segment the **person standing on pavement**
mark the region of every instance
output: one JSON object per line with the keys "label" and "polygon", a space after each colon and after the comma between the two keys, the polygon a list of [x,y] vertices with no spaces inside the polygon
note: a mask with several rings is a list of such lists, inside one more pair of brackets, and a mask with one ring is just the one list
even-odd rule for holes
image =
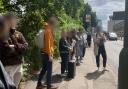
{"label": "person standing on pavement", "polygon": [[77,65],[80,65],[83,55],[83,41],[82,37],[81,32],[77,32],[77,36],[76,47],[76,53]]}
{"label": "person standing on pavement", "polygon": [[104,44],[106,40],[105,41],[105,36],[104,35],[101,31],[101,27],[99,26],[97,26],[96,31],[95,35],[94,33],[94,39],[93,37],[94,41],[94,51],[96,58],[96,63],[99,71],[100,65],[100,55],[102,55],[103,59],[103,66],[105,71],[106,69],[107,56],[106,53],[105,44]]}
{"label": "person standing on pavement", "polygon": [[48,17],[48,19],[44,24],[44,46],[41,50],[41,54],[43,62],[42,69],[39,75],[38,83],[37,84],[37,88],[35,89],[43,89],[44,85],[42,84],[42,80],[46,72],[47,72],[47,79],[46,77],[47,81],[46,84],[47,82],[47,89],[55,89],[57,88],[53,86],[52,83],[52,67],[53,59],[54,47],[54,43],[53,32],[54,22],[51,16],[49,19]]}
{"label": "person standing on pavement", "polygon": [[66,75],[63,73],[68,72],[68,68],[69,56],[70,49],[71,49],[69,44],[67,40],[67,33],[64,31],[62,31],[61,36],[61,38],[59,42],[59,48],[61,59],[61,75],[64,76]]}
{"label": "person standing on pavement", "polygon": [[86,42],[84,40],[83,33],[84,32],[80,31],[80,46],[81,44],[80,48],[82,52],[80,63],[81,61],[81,64],[84,56],[85,50],[85,46],[84,42]]}
{"label": "person standing on pavement", "polygon": [[91,45],[92,37],[90,33],[87,34],[87,40],[88,46],[90,49]]}
{"label": "person standing on pavement", "polygon": [[84,31],[82,34],[83,42],[83,57],[82,55],[83,59],[85,56],[87,44],[87,35]]}
{"label": "person standing on pavement", "polygon": [[24,37],[22,33],[16,30],[16,26],[17,22],[16,17],[12,14],[7,14],[9,15],[5,16],[7,23],[9,27],[7,28],[9,28],[8,31],[9,32],[8,37],[8,41],[6,42],[6,46],[4,58],[5,60],[3,61],[3,65],[4,65],[6,70],[10,76],[11,78],[14,82],[17,88],[18,89],[19,84],[21,80],[22,74],[22,69],[23,59],[23,55],[27,49],[28,48],[28,44]]}

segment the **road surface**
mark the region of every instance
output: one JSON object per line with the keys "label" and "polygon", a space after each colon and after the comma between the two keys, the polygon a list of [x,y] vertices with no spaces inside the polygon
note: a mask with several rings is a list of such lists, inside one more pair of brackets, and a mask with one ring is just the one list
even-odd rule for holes
{"label": "road surface", "polygon": [[106,45],[106,49],[108,61],[109,66],[111,66],[116,75],[118,74],[119,60],[119,56],[120,52],[123,47],[123,41],[108,41],[104,44]]}

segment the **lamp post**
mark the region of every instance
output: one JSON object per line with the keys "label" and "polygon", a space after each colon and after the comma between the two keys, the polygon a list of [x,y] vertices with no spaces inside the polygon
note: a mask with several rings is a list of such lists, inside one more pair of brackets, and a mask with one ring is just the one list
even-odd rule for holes
{"label": "lamp post", "polygon": [[120,54],[120,56],[119,59],[120,57],[119,64],[119,68],[118,83],[118,89],[128,89],[128,0],[125,0],[125,22],[124,37],[124,46]]}

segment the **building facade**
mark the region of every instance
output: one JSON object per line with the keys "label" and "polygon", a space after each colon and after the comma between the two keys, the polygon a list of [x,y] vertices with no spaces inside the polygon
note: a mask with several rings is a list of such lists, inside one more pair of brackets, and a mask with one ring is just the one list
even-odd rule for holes
{"label": "building facade", "polygon": [[124,14],[125,15],[124,11],[121,11],[117,12],[113,12],[113,16],[111,16],[109,17],[108,26],[108,32],[113,32],[118,33],[116,34],[120,37],[122,37],[124,33],[124,16],[125,18]]}

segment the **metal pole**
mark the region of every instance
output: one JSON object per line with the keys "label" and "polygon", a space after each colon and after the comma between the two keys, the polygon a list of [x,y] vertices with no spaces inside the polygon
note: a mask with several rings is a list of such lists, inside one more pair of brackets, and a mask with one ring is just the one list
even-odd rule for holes
{"label": "metal pole", "polygon": [[125,22],[124,37],[124,46],[120,54],[120,56],[119,59],[120,57],[119,63],[119,67],[118,82],[118,89],[128,89],[128,0],[125,0]]}
{"label": "metal pole", "polygon": [[125,1],[126,5],[125,9],[126,7],[125,12],[125,25],[124,38],[124,47],[127,48],[128,48],[128,0]]}

